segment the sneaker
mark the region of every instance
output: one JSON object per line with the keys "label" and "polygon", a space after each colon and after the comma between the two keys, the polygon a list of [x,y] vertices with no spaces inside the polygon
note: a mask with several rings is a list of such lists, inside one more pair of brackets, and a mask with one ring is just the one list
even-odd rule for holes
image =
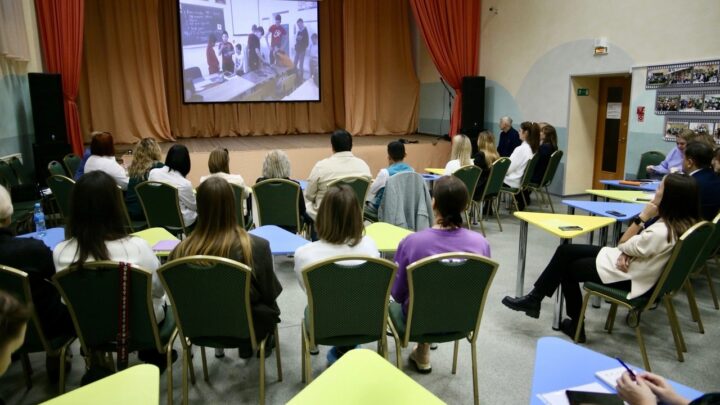
{"label": "sneaker", "polygon": [[415,366],[416,371],[422,374],[427,374],[431,373],[432,369],[431,364],[430,362],[424,363],[419,362],[416,357],[416,350],[413,350],[410,355],[409,358],[410,362]]}

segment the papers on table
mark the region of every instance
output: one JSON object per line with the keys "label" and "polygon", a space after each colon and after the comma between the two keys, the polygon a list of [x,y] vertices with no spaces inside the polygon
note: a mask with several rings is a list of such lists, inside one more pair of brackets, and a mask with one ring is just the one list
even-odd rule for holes
{"label": "papers on table", "polygon": [[[617,385],[617,381],[627,370],[623,367],[618,367],[616,368],[595,372],[595,376],[610,387],[613,388]],[[633,369],[633,371],[637,376],[638,371]]]}

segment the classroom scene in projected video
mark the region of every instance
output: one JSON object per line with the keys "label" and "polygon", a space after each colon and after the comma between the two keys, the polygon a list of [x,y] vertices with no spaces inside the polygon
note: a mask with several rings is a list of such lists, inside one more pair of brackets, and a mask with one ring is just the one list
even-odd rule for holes
{"label": "classroom scene in projected video", "polygon": [[319,43],[317,1],[261,0],[179,0],[180,26],[183,72],[184,102],[194,103],[278,101],[319,101]]}

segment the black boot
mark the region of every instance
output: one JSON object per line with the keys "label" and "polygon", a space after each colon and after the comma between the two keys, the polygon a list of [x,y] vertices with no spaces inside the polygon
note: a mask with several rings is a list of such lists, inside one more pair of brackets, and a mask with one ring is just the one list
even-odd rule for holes
{"label": "black boot", "polygon": [[[569,318],[561,320],[560,330],[569,337],[574,340],[577,326],[577,322]],[[584,324],[581,329],[579,338],[578,339],[578,343],[586,343],[586,337],[584,328]]]}
{"label": "black boot", "polygon": [[526,315],[536,319],[539,318],[540,308],[542,297],[531,292],[531,293],[522,297],[513,297],[507,296],[503,298],[502,303],[509,308],[518,311],[525,312]]}

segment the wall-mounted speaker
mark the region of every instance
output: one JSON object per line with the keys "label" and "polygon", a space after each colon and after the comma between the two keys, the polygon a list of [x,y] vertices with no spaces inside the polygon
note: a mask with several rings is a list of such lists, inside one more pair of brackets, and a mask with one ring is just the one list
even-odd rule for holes
{"label": "wall-mounted speaker", "polygon": [[28,78],[33,118],[35,137],[35,143],[39,144],[58,143],[66,144],[68,140],[67,136],[64,103],[61,78],[61,74],[33,73],[29,73]]}

